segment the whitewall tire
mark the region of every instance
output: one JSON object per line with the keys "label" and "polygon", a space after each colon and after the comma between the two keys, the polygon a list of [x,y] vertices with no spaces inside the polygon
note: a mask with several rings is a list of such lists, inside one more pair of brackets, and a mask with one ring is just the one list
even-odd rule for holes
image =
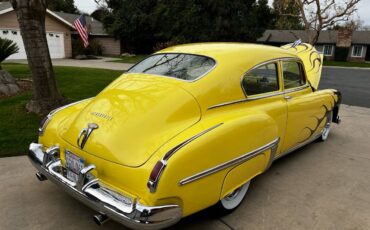
{"label": "whitewall tire", "polygon": [[329,115],[325,125],[323,129],[322,133],[319,139],[321,142],[322,140],[322,142],[327,140],[330,132],[330,129],[332,121],[332,112],[330,112],[330,115]]}
{"label": "whitewall tire", "polygon": [[226,214],[233,211],[234,210],[241,204],[245,197],[249,187],[250,183],[250,181],[248,182],[239,188],[235,190],[229,194],[221,200],[219,202],[216,206],[223,214]]}

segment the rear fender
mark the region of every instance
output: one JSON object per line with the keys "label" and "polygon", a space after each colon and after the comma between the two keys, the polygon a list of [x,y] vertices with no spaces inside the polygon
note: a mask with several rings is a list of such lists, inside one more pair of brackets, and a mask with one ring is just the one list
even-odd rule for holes
{"label": "rear fender", "polygon": [[[271,151],[266,151],[250,161],[251,167],[242,179],[238,180],[234,177],[225,178],[229,171],[238,164],[232,164],[228,167],[216,171],[190,182],[186,182],[187,179],[195,175],[214,168],[259,148],[274,140],[278,137],[278,128],[273,119],[266,114],[257,112],[249,113],[246,117],[244,109],[244,116],[236,117],[222,121],[218,120],[203,120],[174,139],[169,142],[166,146],[167,151],[172,147],[213,126],[220,125],[184,146],[174,154],[171,157],[168,161],[166,167],[161,176],[156,193],[152,195],[158,200],[177,195],[182,199],[184,205],[183,212],[185,216],[215,204],[219,201],[220,195],[240,185],[240,183],[250,179],[264,171],[270,162],[270,155]],[[164,147],[161,151],[164,157],[165,154]],[[227,184],[227,188],[222,188],[224,183]]]}

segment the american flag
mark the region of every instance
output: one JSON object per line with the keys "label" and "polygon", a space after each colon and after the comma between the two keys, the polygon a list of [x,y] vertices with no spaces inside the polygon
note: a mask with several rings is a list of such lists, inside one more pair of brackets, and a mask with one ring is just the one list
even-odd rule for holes
{"label": "american flag", "polygon": [[89,46],[88,37],[87,25],[86,22],[85,17],[86,16],[82,15],[74,21],[74,25],[78,32],[83,42],[84,47],[87,48]]}

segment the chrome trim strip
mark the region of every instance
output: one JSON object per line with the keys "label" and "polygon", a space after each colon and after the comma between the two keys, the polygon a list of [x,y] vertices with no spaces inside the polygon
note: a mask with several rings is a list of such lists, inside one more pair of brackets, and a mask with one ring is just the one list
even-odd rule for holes
{"label": "chrome trim strip", "polygon": [[310,85],[306,83],[305,85],[299,86],[297,87],[284,90],[285,95],[287,93],[289,93],[299,91],[307,88],[311,86]]}
{"label": "chrome trim strip", "polygon": [[219,123],[219,124],[213,126],[190,138],[176,146],[169,151],[165,154],[161,161],[163,165],[163,166],[158,174],[156,179],[154,180],[149,179],[147,183],[147,185],[151,193],[157,192],[156,191],[156,189],[158,185],[160,178],[168,163],[168,161],[175,153],[188,144],[201,136],[222,125],[223,125],[223,123]]}
{"label": "chrome trim strip", "polygon": [[44,119],[42,122],[42,123],[38,129],[38,135],[41,136],[43,135],[46,128],[48,124],[52,119],[53,116],[60,111],[64,109],[79,103],[90,99],[93,98],[92,96],[91,98],[87,98],[82,100],[71,103],[55,109],[50,112],[49,113]]}
{"label": "chrome trim strip", "polygon": [[249,97],[244,99],[233,101],[218,104],[208,107],[207,110],[208,110],[224,106],[240,103],[257,100],[267,98],[285,94],[302,90],[307,88],[311,86],[309,84],[305,84],[305,85],[290,89],[273,93],[271,93],[263,95],[253,97]]}
{"label": "chrome trim strip", "polygon": [[182,148],[186,145],[203,135],[220,126],[224,124],[223,123],[219,123],[219,124],[213,126],[192,137],[188,139],[180,144],[176,146],[166,153],[164,157],[163,158],[164,161],[168,161],[171,156]]}
{"label": "chrome trim strip", "polygon": [[276,92],[263,95],[258,96],[250,97],[244,99],[232,101],[219,104],[214,105],[207,108],[207,110],[208,110],[224,106],[240,103],[252,101],[262,99],[276,96],[285,94],[283,93],[285,92],[280,91]]}
{"label": "chrome trim strip", "polygon": [[291,148],[285,152],[274,157],[273,161],[274,161],[284,156],[289,154],[302,147],[311,143],[317,139],[322,135],[322,132],[319,133],[319,134],[307,140],[306,141],[299,144]]}
{"label": "chrome trim strip", "polygon": [[213,174],[231,166],[240,164],[257,156],[261,154],[265,151],[269,149],[274,148],[278,145],[280,138],[276,138],[276,139],[261,147],[245,154],[236,158],[221,164],[195,174],[186,178],[182,179],[179,183],[180,186],[185,185],[194,181],[198,180],[207,176]]}

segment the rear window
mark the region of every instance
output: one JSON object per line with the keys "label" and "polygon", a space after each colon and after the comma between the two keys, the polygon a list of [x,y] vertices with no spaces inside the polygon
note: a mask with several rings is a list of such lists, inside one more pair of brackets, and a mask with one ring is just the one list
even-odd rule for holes
{"label": "rear window", "polygon": [[155,54],[145,59],[134,66],[127,72],[132,73],[143,73],[159,75],[185,80],[195,80],[202,76],[213,68],[216,64],[214,60],[208,57],[198,55],[186,54]]}

